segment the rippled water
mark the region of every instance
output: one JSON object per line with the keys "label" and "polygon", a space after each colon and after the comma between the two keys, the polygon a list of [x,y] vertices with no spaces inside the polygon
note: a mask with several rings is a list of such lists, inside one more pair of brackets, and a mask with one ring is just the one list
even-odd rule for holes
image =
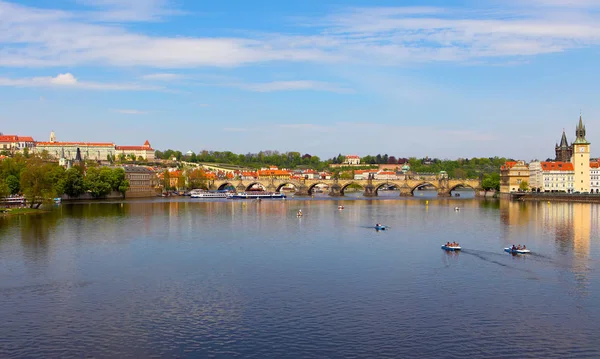
{"label": "rippled water", "polygon": [[[446,358],[581,358],[600,357],[600,294],[598,221],[600,206],[587,204],[514,203],[471,199],[387,200],[302,200],[250,202],[222,201],[202,202],[182,199],[171,202],[149,201],[63,205],[51,214],[0,219],[0,357],[133,357],[300,358],[348,357],[365,358],[438,357]],[[513,256],[501,250],[512,243],[525,243],[534,253],[528,256]],[[459,241],[464,248],[463,253],[446,253],[439,248],[445,241]],[[377,221],[391,226],[391,230],[376,232],[372,227]],[[297,219],[295,213],[300,207],[306,216]]]}

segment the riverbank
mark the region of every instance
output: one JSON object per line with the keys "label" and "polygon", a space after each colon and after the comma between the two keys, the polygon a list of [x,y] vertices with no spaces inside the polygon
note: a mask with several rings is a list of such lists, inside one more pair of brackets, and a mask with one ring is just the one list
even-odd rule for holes
{"label": "riverbank", "polygon": [[596,194],[573,194],[547,193],[517,193],[509,195],[512,200],[527,201],[540,201],[563,202],[591,203],[600,203],[600,195]]}
{"label": "riverbank", "polygon": [[25,215],[34,214],[46,213],[47,211],[39,209],[27,208],[8,208],[6,209],[1,209],[0,212],[0,216]]}

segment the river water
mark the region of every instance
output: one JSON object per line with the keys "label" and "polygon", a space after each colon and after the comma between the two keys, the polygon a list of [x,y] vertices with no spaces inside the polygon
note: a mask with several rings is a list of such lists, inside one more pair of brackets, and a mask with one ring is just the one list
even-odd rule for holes
{"label": "river water", "polygon": [[[187,199],[71,204],[63,204],[49,214],[0,218],[0,358],[93,357],[324,358],[600,358],[600,250],[598,205],[563,203],[522,203],[475,199],[390,199],[237,201],[233,200],[197,201]],[[502,250],[512,244],[524,243],[534,254],[513,256]],[[447,241],[458,241],[463,247],[462,253],[446,253],[439,246]],[[379,221],[392,228],[377,232],[372,226]],[[305,215],[297,219],[296,210],[302,209]]]}

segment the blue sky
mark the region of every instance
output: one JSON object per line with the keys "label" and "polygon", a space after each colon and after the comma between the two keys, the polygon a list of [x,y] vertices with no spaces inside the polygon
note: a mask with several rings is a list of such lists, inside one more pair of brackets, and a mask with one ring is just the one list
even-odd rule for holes
{"label": "blue sky", "polygon": [[528,160],[553,157],[553,147],[564,127],[571,141],[581,110],[594,156],[600,156],[594,145],[600,146],[599,89],[600,2],[593,0],[436,1],[308,0],[304,1],[64,0],[43,2],[32,0],[12,1],[0,0],[0,131],[6,134],[30,135],[44,141],[53,129],[61,141],[110,141],[123,145],[141,145],[147,138],[156,149],[227,150],[243,153],[265,150],[297,151],[327,158],[339,153],[450,158],[482,156],[504,156]]}

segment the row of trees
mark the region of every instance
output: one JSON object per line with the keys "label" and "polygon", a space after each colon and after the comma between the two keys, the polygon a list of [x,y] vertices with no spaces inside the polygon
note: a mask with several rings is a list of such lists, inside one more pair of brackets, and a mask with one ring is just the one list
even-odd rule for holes
{"label": "row of trees", "polygon": [[321,161],[319,157],[308,154],[303,155],[299,152],[289,152],[281,153],[277,151],[262,151],[258,153],[236,154],[229,151],[203,151],[197,154],[193,153],[190,155],[184,155],[179,151],[175,151],[170,149],[163,152],[159,151],[155,151],[155,157],[161,159],[169,160],[174,158],[178,160],[183,160],[195,163],[214,163],[227,164],[249,168],[259,168],[273,165],[282,168],[288,168],[293,169],[299,167],[322,169],[326,168],[331,161]]}
{"label": "row of trees", "polygon": [[[323,170],[331,164],[342,164],[346,157],[340,154],[330,159],[323,161],[317,156],[295,152],[262,151],[258,153],[236,154],[229,151],[203,151],[198,154],[184,155],[179,151],[169,149],[163,152],[156,150],[155,158],[185,160],[191,162],[229,164],[249,168],[259,168],[274,165],[279,167],[292,169],[299,168],[312,168],[318,170]],[[436,173],[440,171],[445,171],[453,178],[478,178],[484,174],[499,173],[499,169],[508,159],[500,157],[479,158],[448,160],[423,158],[419,159],[415,157],[407,158],[398,158],[384,154],[378,154],[374,156],[368,155],[361,158],[361,166],[388,164],[397,166],[406,163],[410,165],[411,171],[422,173],[427,172]]]}
{"label": "row of trees", "polygon": [[76,197],[88,191],[95,199],[105,196],[113,191],[117,191],[123,194],[129,189],[129,183],[125,176],[125,172],[122,168],[92,167],[86,169],[76,166],[67,170],[57,164],[39,156],[33,156],[27,157],[19,155],[0,161],[0,197],[23,194],[32,208],[37,208],[43,203],[51,202],[53,198],[66,194],[72,197]]}

